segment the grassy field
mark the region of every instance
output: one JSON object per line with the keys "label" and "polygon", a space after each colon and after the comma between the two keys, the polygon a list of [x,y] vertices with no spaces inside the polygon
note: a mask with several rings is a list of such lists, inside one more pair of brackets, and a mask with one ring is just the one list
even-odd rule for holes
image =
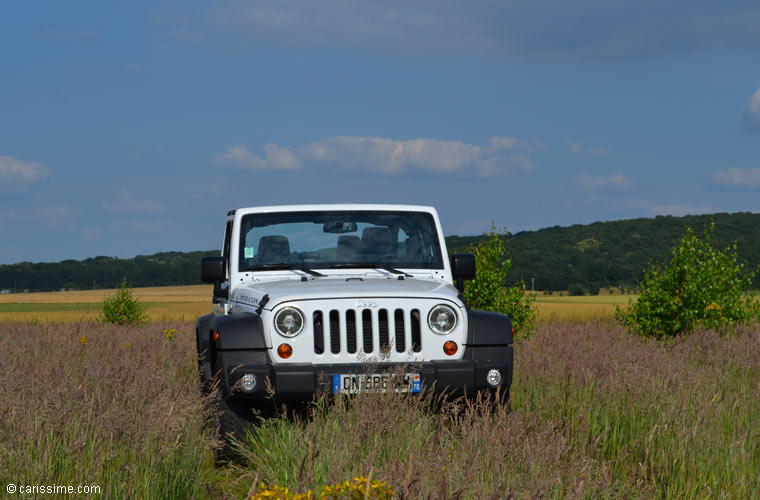
{"label": "grassy field", "polygon": [[[632,337],[609,321],[542,321],[536,334],[516,346],[512,409],[477,404],[432,406],[423,398],[367,395],[316,404],[308,416],[269,419],[257,427],[243,446],[241,464],[215,469],[211,452],[214,442],[196,380],[193,322],[159,321],[138,328],[118,327],[86,322],[58,323],[0,322],[0,352],[5,353],[0,382],[0,482],[20,484],[100,485],[100,498],[243,498],[255,483],[279,484],[293,491],[316,490],[360,475],[387,482],[401,499],[580,498],[755,498],[760,486],[760,327],[723,339],[713,332],[701,332],[668,344]],[[178,330],[170,339],[164,331]]]}
{"label": "grassy field", "polygon": [[[74,291],[0,295],[0,320],[25,321],[39,320],[47,322],[78,321],[94,319],[99,315],[102,301],[105,296],[115,294],[115,290],[89,290],[85,291]],[[196,286],[137,288],[133,289],[134,296],[146,305],[149,317],[154,320],[191,320],[210,311],[211,286],[209,284]],[[636,296],[627,295],[574,296],[544,295],[538,294],[537,299],[539,320],[562,320],[583,321],[591,319],[613,318],[616,305],[625,306],[631,300],[635,300]]]}

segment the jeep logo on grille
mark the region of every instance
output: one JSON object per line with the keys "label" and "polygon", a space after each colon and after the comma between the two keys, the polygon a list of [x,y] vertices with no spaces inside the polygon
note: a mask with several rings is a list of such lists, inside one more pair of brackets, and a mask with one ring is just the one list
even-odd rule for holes
{"label": "jeep logo on grille", "polygon": [[376,308],[378,305],[377,301],[369,300],[358,300],[355,305],[355,307],[360,308]]}

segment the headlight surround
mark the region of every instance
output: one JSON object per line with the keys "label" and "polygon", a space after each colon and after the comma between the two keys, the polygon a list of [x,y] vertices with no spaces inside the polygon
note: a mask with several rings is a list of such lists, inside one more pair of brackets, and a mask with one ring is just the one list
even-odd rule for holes
{"label": "headlight surround", "polygon": [[276,313],[274,320],[274,325],[277,332],[281,335],[287,338],[293,338],[303,331],[305,324],[304,314],[298,309],[294,307],[285,307]]}
{"label": "headlight surround", "polygon": [[453,308],[444,304],[439,304],[432,308],[428,316],[428,324],[430,329],[435,333],[441,335],[446,335],[452,332],[455,328],[457,324],[457,315]]}

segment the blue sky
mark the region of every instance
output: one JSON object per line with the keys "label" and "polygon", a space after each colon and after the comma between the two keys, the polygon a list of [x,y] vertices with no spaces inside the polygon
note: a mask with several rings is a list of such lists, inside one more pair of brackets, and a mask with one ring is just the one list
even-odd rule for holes
{"label": "blue sky", "polygon": [[481,234],[494,221],[514,232],[551,226],[640,217],[760,210],[760,4],[756,1],[624,1],[606,0],[432,1],[263,0],[204,2],[4,2],[0,8],[0,263],[78,259],[100,255],[125,257],[162,251],[219,248],[226,210],[236,207],[277,204],[361,202],[426,204],[437,207],[447,234]]}

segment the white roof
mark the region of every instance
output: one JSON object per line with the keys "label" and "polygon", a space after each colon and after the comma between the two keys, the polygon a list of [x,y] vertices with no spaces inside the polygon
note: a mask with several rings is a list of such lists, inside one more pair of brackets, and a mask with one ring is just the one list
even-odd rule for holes
{"label": "white roof", "polygon": [[430,206],[410,205],[384,204],[312,204],[308,205],[292,205],[270,206],[240,208],[236,210],[236,214],[255,213],[282,212],[319,211],[397,211],[428,212],[437,215],[435,208]]}

